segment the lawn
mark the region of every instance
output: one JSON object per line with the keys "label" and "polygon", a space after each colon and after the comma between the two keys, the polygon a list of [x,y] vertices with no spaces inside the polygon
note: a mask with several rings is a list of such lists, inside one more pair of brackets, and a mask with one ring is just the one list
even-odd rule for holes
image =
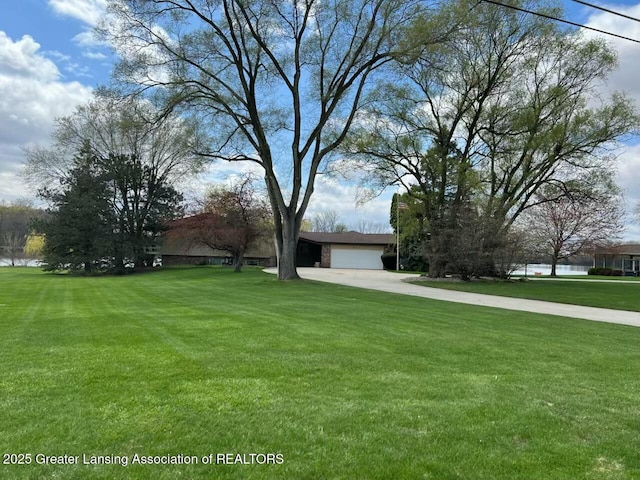
{"label": "lawn", "polygon": [[[45,274],[32,269],[0,268],[0,454],[30,454],[30,465],[0,465],[1,479],[232,479],[529,479],[635,479],[640,477],[640,328],[448,303],[311,282],[278,283],[274,277],[255,270],[236,274],[220,268],[172,269],[123,277],[85,278]],[[281,454],[281,465],[203,464],[202,458],[214,453],[267,454]],[[126,458],[129,465],[38,465],[35,455]],[[198,465],[132,465],[133,456],[196,456]]]}
{"label": "lawn", "polygon": [[500,296],[523,298],[578,305],[640,312],[640,284],[630,283],[611,283],[587,281],[536,280],[524,281],[493,281],[451,282],[426,280],[412,282],[412,283],[429,287]]}
{"label": "lawn", "polygon": [[[589,275],[560,275],[554,278],[562,279],[581,280],[601,280],[612,281],[635,282],[640,282],[640,277],[628,276],[611,276]],[[547,278],[554,279],[549,275],[544,275],[540,276],[536,276],[533,278]],[[529,275],[530,280],[533,275]],[[519,278],[523,278],[520,275]]]}

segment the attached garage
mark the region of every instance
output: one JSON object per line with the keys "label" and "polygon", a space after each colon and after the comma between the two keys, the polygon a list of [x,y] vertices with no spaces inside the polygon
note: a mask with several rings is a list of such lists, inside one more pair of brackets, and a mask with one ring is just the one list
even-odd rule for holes
{"label": "attached garage", "polygon": [[383,269],[383,265],[381,259],[384,249],[383,247],[360,245],[341,245],[331,244],[331,251],[330,268],[363,269],[374,269],[379,270]]}
{"label": "attached garage", "polygon": [[297,266],[317,266],[327,268],[365,269],[383,269],[381,257],[386,247],[393,245],[395,238],[393,234],[364,234],[354,231],[341,233],[301,232],[297,252]]}

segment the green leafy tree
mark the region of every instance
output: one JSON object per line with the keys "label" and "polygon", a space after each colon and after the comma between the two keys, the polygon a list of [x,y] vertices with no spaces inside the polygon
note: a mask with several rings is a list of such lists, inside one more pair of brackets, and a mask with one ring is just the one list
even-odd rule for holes
{"label": "green leafy tree", "polygon": [[52,204],[48,220],[39,224],[39,232],[45,236],[44,258],[49,270],[82,269],[88,273],[98,267],[123,272],[127,262],[133,260],[136,267],[142,267],[150,258],[145,248],[155,245],[167,219],[174,218],[182,211],[179,205],[182,197],[174,188],[155,176],[153,169],[143,163],[134,156],[120,155],[110,155],[105,159],[93,149],[87,141],[59,183],[41,191],[40,196]]}
{"label": "green leafy tree", "polygon": [[311,221],[307,219],[303,219],[303,220],[301,223],[300,231],[303,232],[308,232],[312,231],[312,223]]}
{"label": "green leafy tree", "polygon": [[44,250],[45,240],[43,235],[33,234],[28,235],[24,249],[24,252],[27,258],[34,259],[42,259]]}
{"label": "green leafy tree", "polygon": [[97,162],[111,185],[113,196],[109,202],[117,223],[114,238],[116,265],[118,269],[122,269],[126,258],[133,258],[135,268],[147,267],[153,257],[147,253],[149,248],[155,246],[167,220],[180,216],[181,212],[182,195],[162,177],[158,177],[154,169],[135,156],[119,155],[111,155],[106,158],[98,158]]}
{"label": "green leafy tree", "polygon": [[[572,180],[609,162],[607,151],[613,141],[637,128],[640,121],[631,101],[619,93],[602,100],[595,93],[616,64],[616,55],[603,40],[585,40],[573,31],[565,30],[550,20],[485,3],[475,4],[464,26],[447,42],[425,48],[417,58],[397,63],[397,78],[383,85],[372,102],[367,120],[343,146],[345,151],[364,161],[380,186],[402,183],[423,207],[422,216],[428,222],[430,234],[426,246],[431,276],[441,276],[450,268],[467,271],[474,260],[463,256],[480,254],[491,262],[492,253],[502,247],[509,229],[521,214],[535,203],[534,196],[544,185],[557,185],[558,191],[567,192]],[[557,15],[559,9],[536,5],[538,10]],[[465,250],[466,240],[474,237],[474,250]]]}

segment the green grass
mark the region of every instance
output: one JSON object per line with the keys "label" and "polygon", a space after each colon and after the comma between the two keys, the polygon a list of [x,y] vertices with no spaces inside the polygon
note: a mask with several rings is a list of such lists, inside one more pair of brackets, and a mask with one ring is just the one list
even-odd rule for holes
{"label": "green grass", "polygon": [[124,277],[83,278],[39,273],[32,269],[2,268],[0,278],[0,453],[63,455],[207,455],[211,453],[280,453],[285,459],[283,465],[22,465],[0,465],[1,479],[350,479],[468,479],[472,480],[635,479],[640,477],[640,328],[456,304],[310,282],[277,282],[274,277],[255,270],[237,274],[214,268],[175,269]]}
{"label": "green grass", "polygon": [[495,281],[449,282],[424,280],[426,281],[413,281],[412,283],[429,287],[500,296],[523,298],[577,305],[633,311],[640,311],[640,285],[622,283],[584,282],[574,282],[546,280],[542,281]]}
{"label": "green grass", "polygon": [[[626,276],[610,276],[588,275],[561,275],[554,277],[547,275],[538,276],[528,275],[528,278],[545,278],[554,279],[552,278],[561,279],[575,279],[588,281],[589,280],[606,280],[619,281],[640,282],[640,277]],[[522,278],[524,276],[517,276],[518,278]]]}

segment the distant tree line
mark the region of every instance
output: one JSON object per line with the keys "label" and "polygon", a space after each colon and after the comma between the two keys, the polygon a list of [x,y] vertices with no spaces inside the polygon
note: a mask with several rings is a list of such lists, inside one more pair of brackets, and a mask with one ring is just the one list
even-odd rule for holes
{"label": "distant tree line", "polygon": [[19,264],[24,260],[37,258],[41,255],[39,244],[41,240],[34,232],[36,221],[44,219],[45,213],[42,209],[35,208],[28,202],[18,201],[10,204],[0,204],[0,260],[5,262],[12,266]]}
{"label": "distant tree line", "polygon": [[389,233],[389,227],[383,223],[374,222],[364,219],[360,220],[354,224],[348,225],[341,219],[339,213],[335,210],[322,210],[312,215],[309,219],[305,219],[301,227],[301,231],[310,232],[335,233],[343,233],[349,231],[354,231],[367,234]]}

